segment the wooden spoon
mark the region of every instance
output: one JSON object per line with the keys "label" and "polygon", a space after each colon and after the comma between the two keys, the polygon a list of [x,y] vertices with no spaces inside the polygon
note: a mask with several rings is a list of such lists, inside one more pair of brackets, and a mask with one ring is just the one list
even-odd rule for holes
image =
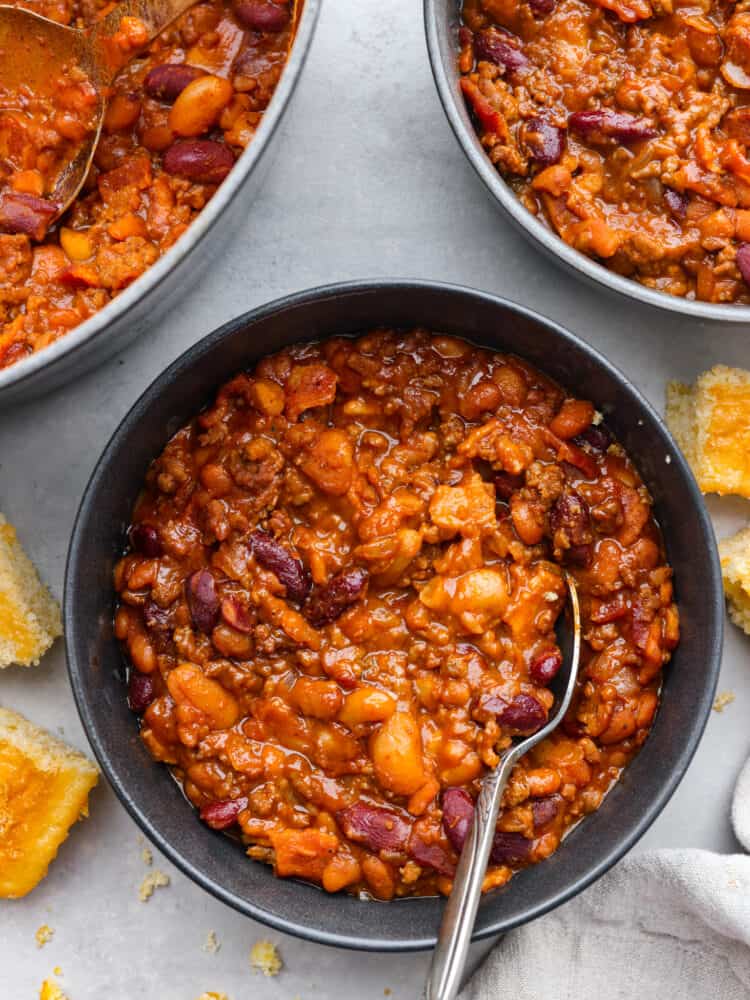
{"label": "wooden spoon", "polygon": [[24,8],[0,5],[0,110],[14,110],[14,95],[24,94],[54,100],[60,81],[84,74],[95,94],[95,105],[87,111],[89,128],[83,138],[69,143],[65,160],[56,171],[51,189],[46,195],[45,228],[65,211],[81,189],[90,166],[101,131],[110,85],[119,71],[169,24],[194,4],[197,0],[124,0],[95,25],[84,31],[67,27]]}

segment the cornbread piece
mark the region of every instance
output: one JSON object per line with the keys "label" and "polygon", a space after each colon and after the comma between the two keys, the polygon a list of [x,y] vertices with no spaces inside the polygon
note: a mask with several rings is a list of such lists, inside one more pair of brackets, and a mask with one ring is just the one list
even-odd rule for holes
{"label": "cornbread piece", "polygon": [[39,1000],[68,1000],[67,996],[58,985],[51,979],[45,979],[40,989]]}
{"label": "cornbread piece", "polygon": [[700,376],[693,387],[676,382],[669,383],[667,391],[667,422],[691,467],[703,493],[736,494],[750,498],[750,372],[721,365],[717,365]]}
{"label": "cornbread piece", "polygon": [[283,966],[282,960],[276,947],[272,942],[265,940],[260,940],[253,945],[250,955],[250,960],[252,967],[262,972],[265,976],[270,977],[276,976],[281,970]]}
{"label": "cornbread piece", "polygon": [[0,898],[18,898],[30,892],[47,873],[48,867],[75,821],[88,814],[88,796],[98,779],[98,768],[84,756],[11,710],[0,708]]}
{"label": "cornbread piece", "polygon": [[61,631],[61,619],[59,606],[40,581],[35,568],[21,547],[14,529],[0,513],[0,669],[14,663],[26,666],[37,663]]}
{"label": "cornbread piece", "polygon": [[147,902],[153,894],[156,888],[167,887],[170,883],[170,877],[156,868],[154,871],[146,875],[139,889],[139,898],[141,902]]}
{"label": "cornbread piece", "polygon": [[724,587],[728,599],[729,613],[732,621],[750,635],[750,525],[736,534],[719,542],[719,549]]}

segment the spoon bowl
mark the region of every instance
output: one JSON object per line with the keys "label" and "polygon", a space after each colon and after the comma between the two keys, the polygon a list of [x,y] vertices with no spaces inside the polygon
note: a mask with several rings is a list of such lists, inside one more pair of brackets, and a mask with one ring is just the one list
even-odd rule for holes
{"label": "spoon bowl", "polygon": [[[58,165],[47,179],[43,199],[21,195],[21,203],[0,219],[0,230],[29,232],[35,239],[40,239],[48,227],[68,208],[83,186],[100,137],[110,85],[119,71],[170,23],[197,1],[193,0],[124,0],[91,28],[84,31],[62,25],[28,9],[0,4],[0,112],[11,112],[23,117],[31,107],[51,116],[59,106],[61,92],[68,83],[75,83],[87,99],[82,106],[63,105],[69,121]],[[20,229],[14,229],[14,219],[22,212],[38,216],[38,227],[19,220]]]}
{"label": "spoon bowl", "polygon": [[77,67],[89,80],[95,93],[96,106],[92,109],[95,126],[82,140],[68,146],[66,159],[57,173],[46,196],[55,209],[55,214],[50,217],[50,223],[64,211],[78,194],[87,174],[100,133],[106,105],[99,68],[83,32],[60,24],[24,8],[0,5],[0,91],[3,110],[22,110],[15,95],[30,93],[37,99],[54,101],[57,81],[66,77]]}

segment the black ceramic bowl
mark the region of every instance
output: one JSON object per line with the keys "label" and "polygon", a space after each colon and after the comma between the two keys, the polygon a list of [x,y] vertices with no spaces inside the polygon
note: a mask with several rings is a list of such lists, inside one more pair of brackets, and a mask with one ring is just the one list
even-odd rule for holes
{"label": "black ceramic bowl", "polygon": [[593,400],[635,461],[653,495],[675,576],[684,635],[665,676],[663,703],[646,744],[600,808],[575,829],[550,859],[528,869],[482,899],[476,925],[476,938],[501,932],[538,916],[584,888],[620,858],[648,828],[676,788],[696,748],[711,707],[719,665],[723,618],[720,574],[711,525],[692,476],[659,417],[628,381],[594,350],[558,326],[521,307],[487,294],[449,285],[381,280],[331,286],[291,296],[239,317],[190,348],[148,388],[122,422],[99,460],[82,500],[71,542],[66,576],[64,617],[69,672],[80,714],[97,757],[118,796],[147,835],[188,876],[238,910],[283,931],[328,944],[362,949],[400,951],[423,949],[434,944],[443,903],[433,898],[368,903],[345,895],[332,896],[304,883],[276,879],[268,866],[247,860],[237,843],[203,826],[164,766],[153,761],[138,737],[136,719],[127,706],[120,649],[113,635],[112,568],[122,549],[126,526],[148,465],[173,433],[207,402],[225,380],[261,357],[296,341],[364,331],[379,325],[402,327],[422,326],[522,356],[575,393]]}
{"label": "black ceramic bowl", "polygon": [[520,231],[551,257],[572,271],[594,283],[653,306],[700,319],[747,324],[750,320],[750,306],[696,301],[651,289],[636,281],[618,274],[565,243],[552,229],[526,209],[491,162],[476,133],[459,87],[458,54],[459,50],[458,35],[463,0],[423,0],[427,46],[438,93],[449,122],[467,158],[486,186],[491,196]]}

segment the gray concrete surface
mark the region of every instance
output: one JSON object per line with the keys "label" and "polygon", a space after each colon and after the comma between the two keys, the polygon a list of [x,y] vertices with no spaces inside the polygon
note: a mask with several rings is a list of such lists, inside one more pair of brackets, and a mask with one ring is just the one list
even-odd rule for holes
{"label": "gray concrete surface", "polygon": [[[381,275],[446,279],[508,295],[563,323],[602,350],[661,408],[667,378],[690,377],[716,361],[750,367],[749,331],[666,316],[587,287],[555,267],[511,230],[496,212],[463,157],[444,118],[429,73],[418,0],[328,1],[295,105],[284,124],[280,152],[253,213],[242,224],[240,235],[219,259],[205,259],[203,280],[167,319],[120,358],[53,395],[0,416],[0,507],[17,526],[25,545],[57,595],[61,596],[66,548],[77,503],[92,466],[115,425],[149,381],[191,343],[231,316],[286,293],[333,280]],[[0,903],[0,999],[34,1000],[43,977],[60,965],[69,1000],[194,1000],[205,990],[225,991],[232,1000],[285,1000],[319,998],[377,1000],[389,989],[394,1000],[418,997],[426,960],[424,956],[387,957],[334,951],[267,932],[212,899],[157,858],[154,864],[171,874],[172,884],[143,905],[137,891],[145,872],[137,830],[104,782],[93,795],[90,821],[75,830],[43,884],[24,901]],[[733,690],[737,699],[721,715],[713,713],[699,752],[675,797],[637,849],[687,845],[725,851],[736,849],[727,819],[732,783],[749,749],[750,682],[747,638],[729,627],[720,690]],[[15,667],[0,676],[0,700],[86,748],[68,685],[60,642],[39,668],[26,672]],[[252,974],[247,960],[250,945],[264,935],[279,944],[286,970],[275,980]],[[745,522],[750,506],[736,500],[710,501],[720,536]],[[40,951],[33,933],[44,922],[55,928],[54,940]],[[222,944],[217,955],[201,950],[210,929]]]}

